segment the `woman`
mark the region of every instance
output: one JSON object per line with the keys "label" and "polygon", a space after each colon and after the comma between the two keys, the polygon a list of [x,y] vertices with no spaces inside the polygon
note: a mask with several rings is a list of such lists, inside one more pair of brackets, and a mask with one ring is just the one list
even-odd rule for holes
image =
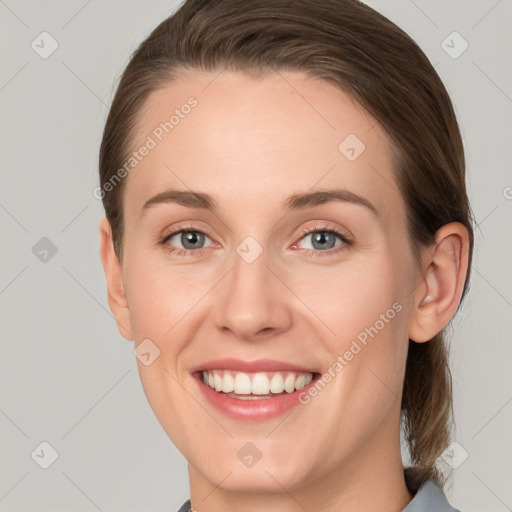
{"label": "woman", "polygon": [[[234,510],[453,511],[442,490],[446,479],[435,463],[450,443],[452,420],[451,380],[443,331],[455,313],[466,290],[473,246],[472,219],[465,186],[464,154],[457,121],[447,92],[425,55],[405,33],[380,14],[356,0],[215,0],[189,0],[152,32],[133,55],[121,79],[106,124],[100,152],[100,190],[107,217],[100,224],[100,250],[107,281],[109,303],[123,337],[135,341],[140,379],[151,407],[169,437],[188,460],[191,499],[180,510]],[[400,448],[401,426],[413,466],[404,469]]]}

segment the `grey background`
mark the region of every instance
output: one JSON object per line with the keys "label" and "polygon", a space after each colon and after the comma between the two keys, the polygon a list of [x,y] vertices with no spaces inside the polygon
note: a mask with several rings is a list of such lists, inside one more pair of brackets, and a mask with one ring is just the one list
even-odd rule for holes
{"label": "grey background", "polygon": [[[186,463],[156,421],[140,386],[132,344],[120,337],[107,304],[104,277],[98,253],[98,224],[103,214],[101,203],[91,193],[97,185],[97,157],[102,129],[118,78],[135,46],[178,5],[173,1],[74,0],[70,1],[0,0],[0,129],[1,167],[0,212],[1,233],[0,268],[1,353],[0,364],[0,511],[175,511],[189,495]],[[466,512],[504,512],[512,509],[512,421],[511,322],[512,294],[510,221],[512,216],[511,132],[512,118],[512,72],[509,64],[512,51],[512,0],[371,0],[366,1],[407,31],[425,51],[451,93],[462,129],[467,156],[469,193],[478,225],[471,291],[454,322],[451,359],[455,386],[456,438],[454,478],[446,493],[452,504]],[[45,60],[30,45],[45,30],[58,42],[58,49]],[[457,59],[447,54],[441,43],[456,30],[470,46]],[[59,454],[48,470],[39,466],[50,460],[52,450],[39,446],[46,440]],[[446,42],[458,52],[463,41],[451,38]]]}

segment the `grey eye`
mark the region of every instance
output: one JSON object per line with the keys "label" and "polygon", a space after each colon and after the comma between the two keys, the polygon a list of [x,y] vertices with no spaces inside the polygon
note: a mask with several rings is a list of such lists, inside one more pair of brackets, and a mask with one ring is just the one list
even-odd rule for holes
{"label": "grey eye", "polygon": [[339,238],[341,240],[340,236],[334,233],[327,231],[315,231],[304,236],[303,240],[310,238],[311,240],[311,247],[302,247],[307,249],[326,250],[336,247],[336,238]]}
{"label": "grey eye", "polygon": [[205,234],[198,231],[184,231],[182,230],[170,236],[168,240],[172,245],[176,245],[178,242],[178,248],[181,243],[183,249],[191,250],[196,249],[200,249],[204,247],[205,239],[209,239]]}

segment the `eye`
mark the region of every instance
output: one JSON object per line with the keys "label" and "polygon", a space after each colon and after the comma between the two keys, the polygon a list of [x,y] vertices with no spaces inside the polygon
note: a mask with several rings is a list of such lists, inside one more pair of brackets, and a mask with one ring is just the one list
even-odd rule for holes
{"label": "eye", "polygon": [[336,229],[326,226],[312,226],[314,227],[302,230],[304,236],[300,239],[306,241],[305,246],[299,242],[295,243],[292,247],[306,250],[309,255],[319,256],[324,254],[318,254],[321,253],[325,253],[332,254],[344,249],[352,245],[352,241],[347,236]]}
{"label": "eye", "polygon": [[[301,249],[306,251],[306,255],[315,257],[326,255],[331,255],[347,248],[353,244],[352,240],[346,235],[334,228],[324,225],[322,226],[313,226],[307,229],[302,230],[303,235],[299,242],[292,245],[292,249]],[[174,255],[181,256],[202,256],[203,250],[213,245],[210,237],[203,232],[192,227],[194,226],[181,226],[165,236],[160,243],[165,246],[166,250]],[[307,242],[304,247],[301,241],[303,240]]]}
{"label": "eye", "polygon": [[[185,229],[181,228],[166,235],[162,242],[166,247],[169,252],[179,255],[184,255],[192,253],[201,253],[201,250],[212,245],[209,237],[201,231],[190,228]],[[209,245],[204,245],[206,240],[210,241]]]}

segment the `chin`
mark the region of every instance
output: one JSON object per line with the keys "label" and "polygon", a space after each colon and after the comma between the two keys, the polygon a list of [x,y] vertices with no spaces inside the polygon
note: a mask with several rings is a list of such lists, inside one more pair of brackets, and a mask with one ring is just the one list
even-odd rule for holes
{"label": "chin", "polygon": [[269,494],[276,493],[282,493],[283,489],[292,489],[298,486],[300,482],[299,475],[291,475],[283,471],[282,464],[281,468],[277,467],[267,469],[261,468],[257,469],[256,467],[249,469],[237,467],[233,467],[224,474],[224,481],[219,471],[212,472],[210,471],[204,476],[214,485],[228,492],[239,493]]}
{"label": "chin", "polygon": [[[240,450],[240,460],[228,445],[222,454],[212,453],[209,457],[204,451],[194,454],[187,454],[186,457],[195,470],[213,485],[230,492],[251,493],[263,493],[267,494],[282,493],[283,488],[290,490],[299,487],[306,481],[311,479],[304,456],[297,461],[283,453],[275,453],[271,455],[267,452],[261,455],[260,459],[255,462],[248,459],[244,463],[244,455],[251,452],[250,448]],[[294,453],[306,453],[295,448]],[[234,457],[226,455],[234,453]]]}

